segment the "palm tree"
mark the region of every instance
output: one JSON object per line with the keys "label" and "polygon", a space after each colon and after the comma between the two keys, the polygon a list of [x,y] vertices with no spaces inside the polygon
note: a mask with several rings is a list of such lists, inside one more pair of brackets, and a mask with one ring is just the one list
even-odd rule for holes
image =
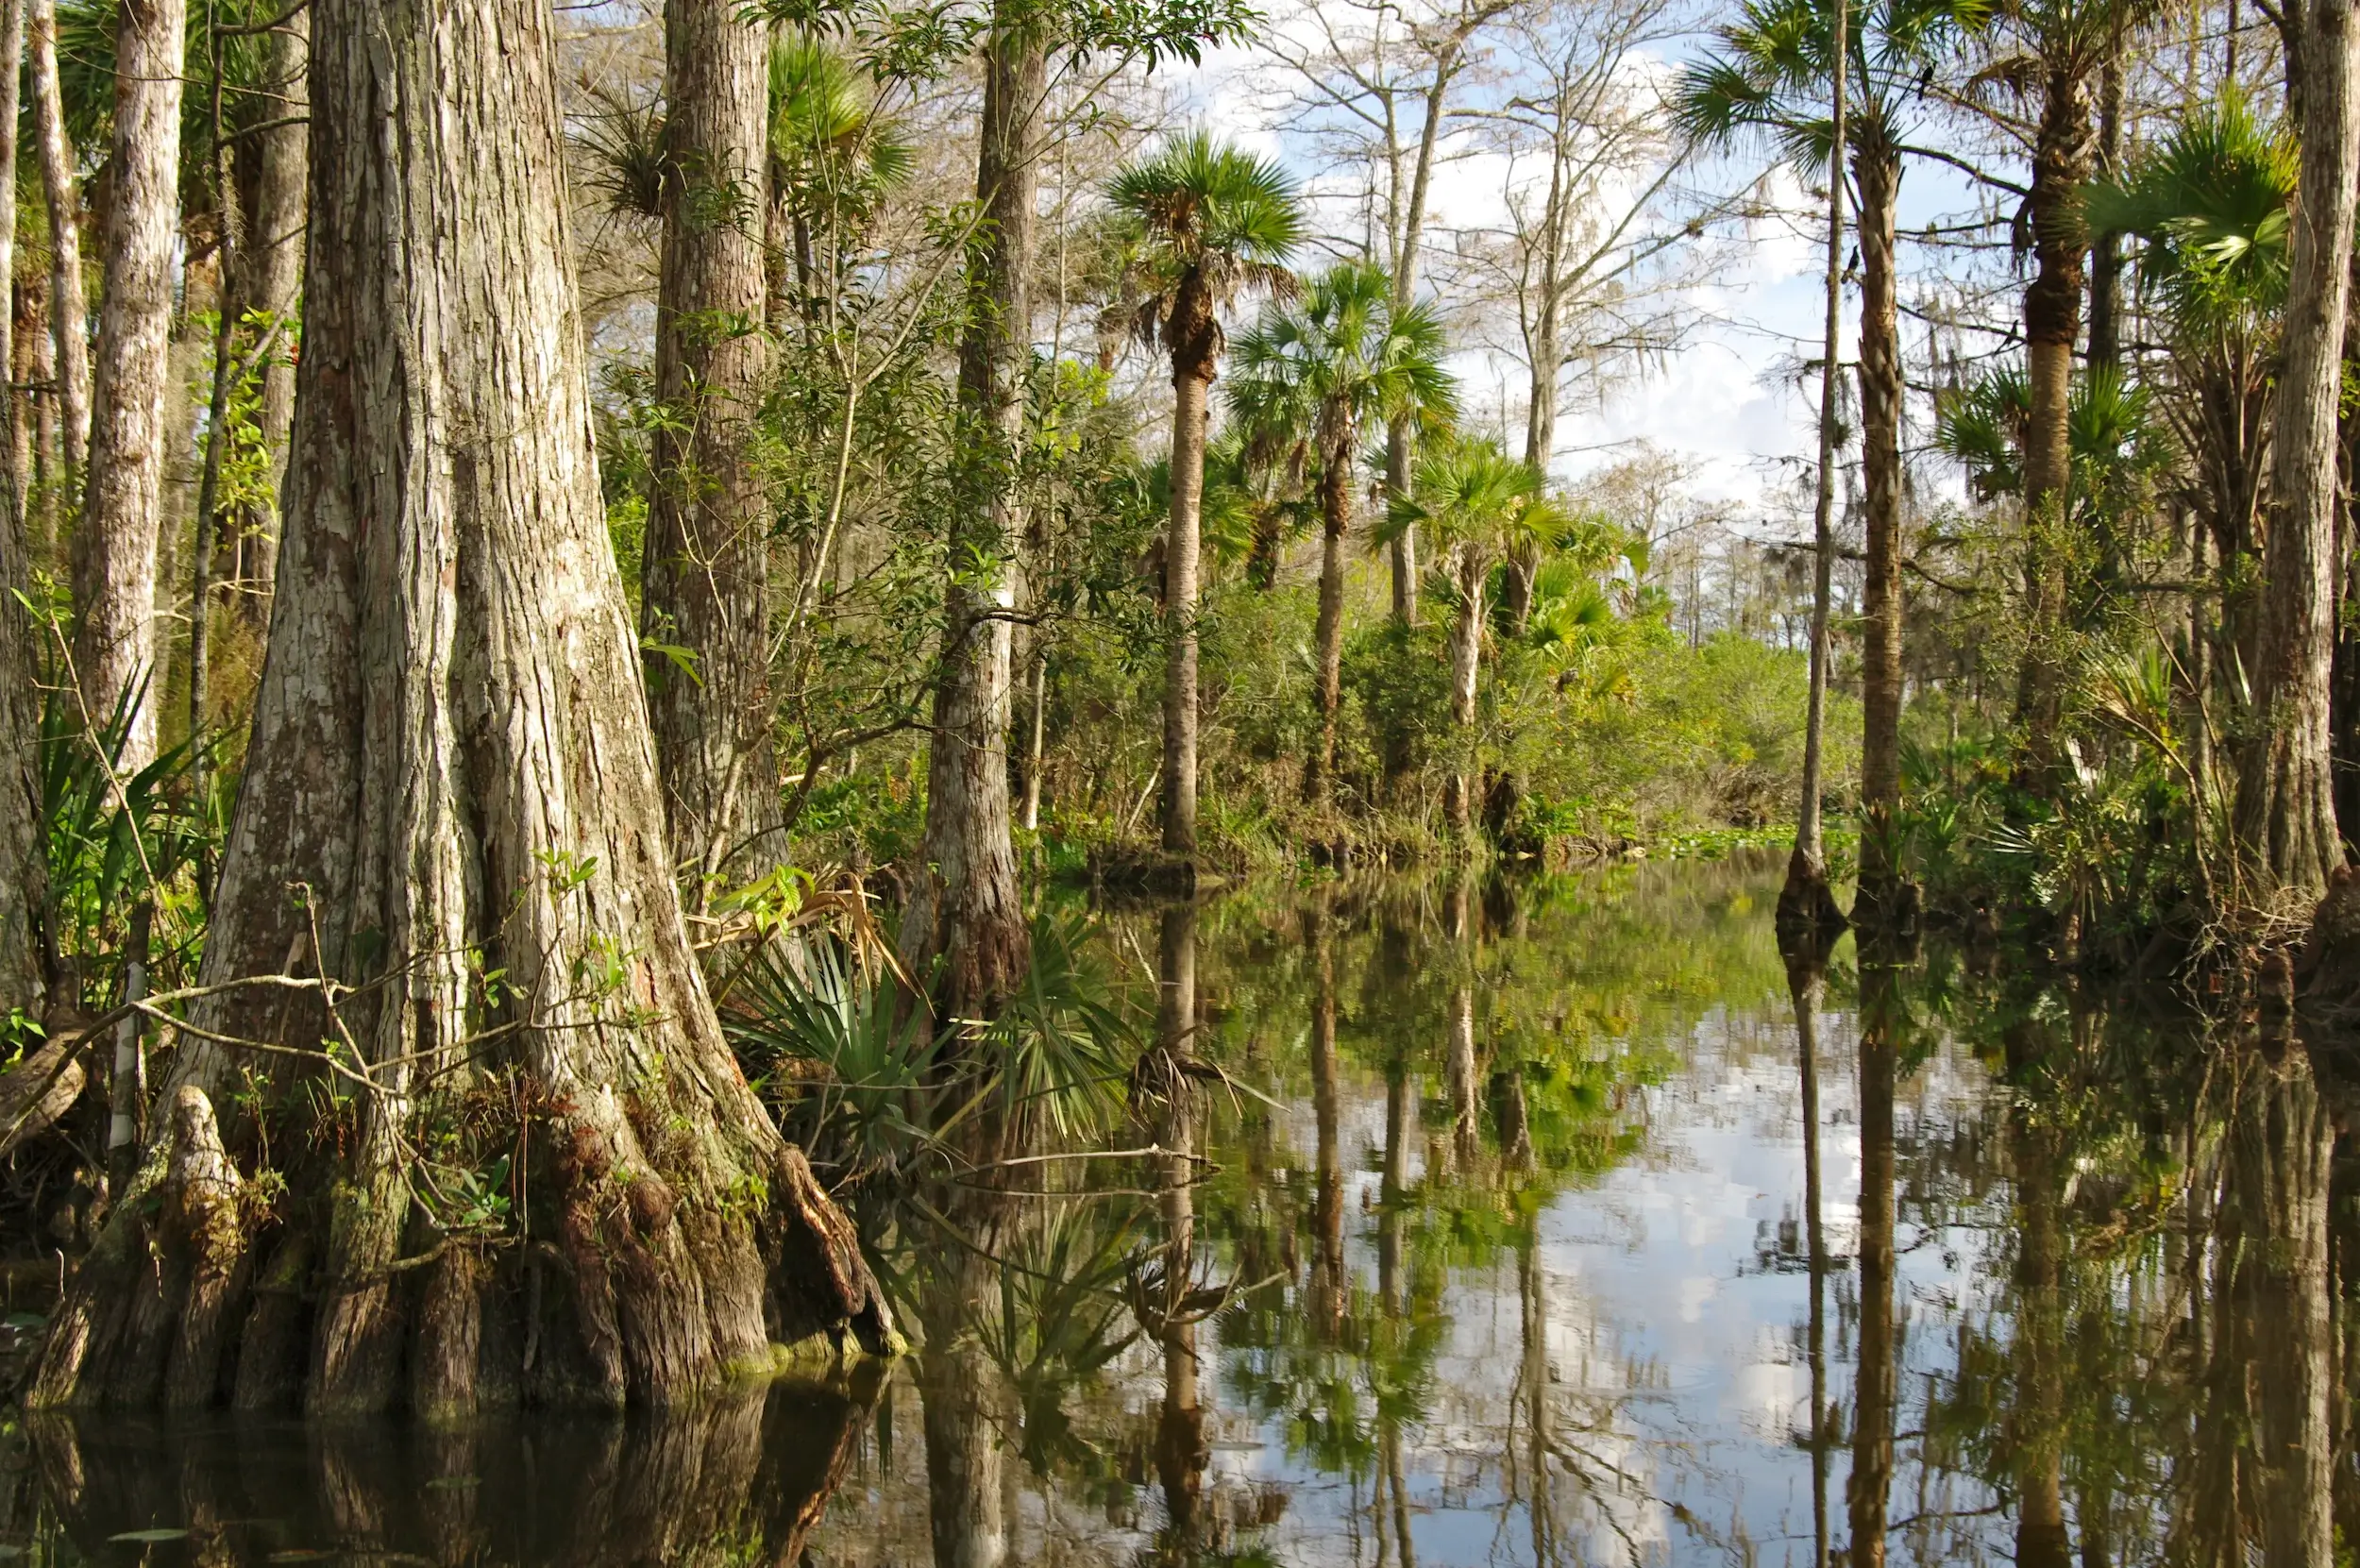
{"label": "palm tree", "polygon": [[818,284],[814,228],[871,214],[884,196],[907,180],[916,166],[916,153],[897,120],[879,111],[873,93],[853,64],[823,42],[800,32],[784,30],[771,42],[768,57],[768,130],[771,196],[766,240],[770,256],[772,325],[786,297],[785,270],[791,259],[805,316],[812,312]]}
{"label": "palm tree", "polygon": [[1457,606],[1451,640],[1451,704],[1458,759],[1445,784],[1445,815],[1453,829],[1463,835],[1470,827],[1474,785],[1472,750],[1490,571],[1495,558],[1525,545],[1546,546],[1561,531],[1561,518],[1543,494],[1541,476],[1531,465],[1511,459],[1492,441],[1461,441],[1440,444],[1420,459],[1409,494],[1393,497],[1383,532],[1387,541],[1410,528],[1422,529],[1440,555]]}
{"label": "palm tree", "polygon": [[1433,428],[1445,428],[1457,413],[1456,382],[1441,364],[1448,348],[1440,320],[1425,305],[1396,306],[1389,275],[1374,264],[1345,261],[1317,277],[1292,301],[1272,305],[1235,346],[1230,402],[1253,447],[1267,459],[1285,451],[1291,465],[1317,466],[1323,542],[1315,645],[1321,736],[1306,768],[1306,799],[1322,800],[1332,784],[1340,692],[1343,547],[1353,518],[1354,479],[1367,424],[1407,417]]}
{"label": "palm tree", "polygon": [[1258,288],[1279,295],[1292,284],[1285,266],[1303,234],[1304,214],[1292,182],[1275,164],[1220,143],[1200,129],[1173,139],[1153,155],[1119,172],[1108,189],[1111,205],[1133,231],[1134,331],[1169,350],[1174,393],[1164,612],[1168,640],[1162,790],[1162,845],[1172,856],[1192,856],[1196,848],[1198,659],[1197,616],[1201,522],[1209,392],[1225,342],[1219,313],[1242,289]]}
{"label": "palm tree", "polygon": [[1999,52],[1979,74],[1979,80],[2038,95],[2031,185],[2025,194],[2034,274],[2025,292],[2024,319],[2031,413],[2024,450],[2030,632],[2019,677],[2018,717],[2024,728],[2023,769],[2028,777],[2047,772],[2056,762],[2055,729],[2062,694],[2062,630],[2068,594],[2065,541],[2045,536],[2065,525],[2072,459],[2069,428],[2073,357],[2081,323],[2091,236],[2082,202],[2096,148],[2090,88],[2109,59],[2122,50],[2127,33],[2161,9],[2162,0],[2000,0],[1991,7],[1988,29]]}
{"label": "palm tree", "polygon": [[[1687,69],[1678,95],[1678,117],[1692,137],[1725,145],[1745,135],[1767,138],[1797,168],[1827,170],[1836,179],[1831,154],[1839,133],[1848,151],[1857,203],[1863,308],[1860,379],[1866,508],[1866,567],[1863,599],[1862,805],[1865,816],[1861,886],[1872,908],[1886,908],[1904,894],[1885,827],[1898,803],[1901,697],[1902,553],[1900,422],[1905,388],[1900,356],[1895,242],[1898,192],[1916,105],[1960,26],[1969,0],[1752,0],[1737,22],[1718,29],[1719,51]],[[1840,16],[1846,42],[1840,59],[1833,43]],[[1841,89],[1841,130],[1829,100]]]}

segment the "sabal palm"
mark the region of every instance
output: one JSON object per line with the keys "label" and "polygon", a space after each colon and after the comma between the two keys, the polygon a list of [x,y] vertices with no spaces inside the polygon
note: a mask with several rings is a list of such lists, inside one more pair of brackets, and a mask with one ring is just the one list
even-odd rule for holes
{"label": "sabal palm", "polygon": [[1316,464],[1323,538],[1315,653],[1322,735],[1306,771],[1306,795],[1319,797],[1332,779],[1340,683],[1343,546],[1353,519],[1355,477],[1364,430],[1402,416],[1432,429],[1446,428],[1458,412],[1456,382],[1444,366],[1447,338],[1438,317],[1423,304],[1395,309],[1390,275],[1373,263],[1339,262],[1308,282],[1296,298],[1272,304],[1234,346],[1230,404],[1252,450],[1264,464],[1282,459],[1301,470]]}
{"label": "sabal palm", "polygon": [[767,59],[767,142],[775,217],[784,218],[787,232],[772,234],[775,299],[790,237],[799,287],[809,301],[816,286],[815,229],[859,221],[909,178],[916,166],[916,154],[898,120],[878,110],[871,89],[852,62],[819,39],[789,31],[773,40]]}
{"label": "sabal palm", "polygon": [[[1898,325],[1896,231],[1898,193],[1912,119],[1930,78],[1965,25],[1980,20],[1981,0],[1867,0],[1846,7],[1845,139],[1856,192],[1863,300],[1860,375],[1866,533],[1864,590],[1863,803],[1872,819],[1897,807],[1901,676],[1901,412],[1905,392]],[[1841,179],[1829,94],[1836,61],[1834,5],[1829,0],[1751,0],[1737,22],[1718,29],[1718,50],[1685,72],[1677,99],[1679,121],[1699,141],[1726,145],[1748,135],[1768,140],[1790,163]],[[1865,867],[1881,894],[1888,868]]]}
{"label": "sabal palm", "polygon": [[1292,182],[1275,164],[1218,143],[1202,130],[1181,135],[1117,175],[1107,190],[1112,208],[1132,229],[1133,319],[1139,337],[1163,344],[1170,356],[1174,392],[1165,592],[1167,636],[1162,818],[1163,847],[1171,854],[1194,852],[1197,783],[1197,615],[1202,504],[1208,400],[1223,343],[1220,311],[1246,287],[1280,293],[1292,283],[1286,265],[1302,236],[1306,219]]}
{"label": "sabal palm", "polygon": [[1469,826],[1473,789],[1469,756],[1475,718],[1489,572],[1493,558],[1522,542],[1545,544],[1556,534],[1558,514],[1544,494],[1540,474],[1487,440],[1440,443],[1420,459],[1410,492],[1392,498],[1383,532],[1394,536],[1414,526],[1440,550],[1457,603],[1452,638],[1451,696],[1459,758],[1446,784],[1445,811],[1452,827],[1462,832]]}
{"label": "sabal palm", "polygon": [[[2160,408],[2193,458],[2222,578],[2245,585],[2254,579],[2275,342],[2288,281],[2291,210],[2299,169],[2299,151],[2287,127],[2265,124],[2234,92],[2184,118],[2133,164],[2125,179],[2088,186],[2085,205],[2091,224],[2141,240],[2139,274],[2169,346],[2170,376],[2158,379]],[[2223,608],[2232,639],[2251,661],[2250,595],[2241,588],[2226,597]]]}

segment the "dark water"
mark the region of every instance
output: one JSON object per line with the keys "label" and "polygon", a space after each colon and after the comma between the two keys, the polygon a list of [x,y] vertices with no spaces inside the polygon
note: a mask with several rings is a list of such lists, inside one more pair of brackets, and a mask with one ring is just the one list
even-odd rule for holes
{"label": "dark water", "polygon": [[818,1563],[975,1567],[1214,1561],[1382,1565],[1916,1562],[2330,1564],[2360,1532],[2345,1288],[2360,1223],[2340,1107],[2356,1103],[2332,1053],[2197,1019],[2167,995],[2077,991],[2003,955],[1943,949],[1864,966],[1847,940],[1822,982],[1786,972],[1768,929],[1776,865],[1658,866],[1489,890],[1437,881],[1231,897],[1188,914],[1112,917],[1100,951],[1145,1012],[1164,973],[1162,1027],[1200,1065],[1193,1092],[1036,1147],[1191,1150],[1203,1157],[1046,1158],[868,1219],[924,1349],[882,1372],[793,1383],[669,1421],[610,1425],[543,1418],[449,1431],[91,1420],[16,1432],[0,1475],[0,1552],[29,1562]]}

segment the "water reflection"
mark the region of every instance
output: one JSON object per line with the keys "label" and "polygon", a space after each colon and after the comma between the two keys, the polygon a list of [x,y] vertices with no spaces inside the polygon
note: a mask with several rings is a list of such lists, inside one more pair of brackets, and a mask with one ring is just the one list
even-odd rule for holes
{"label": "water reflection", "polygon": [[482,1430],[42,1427],[22,1437],[29,1478],[0,1535],[45,1562],[415,1560],[447,1563],[764,1561],[845,1568],[1250,1563],[1425,1568],[1502,1563],[2328,1565],[2360,1519],[2346,1291],[2360,1244],[2351,1072],[2279,1022],[2200,1020],[2162,995],[2109,993],[1950,950],[1779,953],[1771,929],[1778,864],[1650,868],[1512,885],[1462,876],[1295,889],[1108,917],[1105,949],[1130,973],[1144,1051],[1118,1116],[1081,1139],[1023,1113],[963,1121],[956,1166],[861,1207],[920,1350],[868,1384],[784,1389],[652,1428],[525,1422]]}

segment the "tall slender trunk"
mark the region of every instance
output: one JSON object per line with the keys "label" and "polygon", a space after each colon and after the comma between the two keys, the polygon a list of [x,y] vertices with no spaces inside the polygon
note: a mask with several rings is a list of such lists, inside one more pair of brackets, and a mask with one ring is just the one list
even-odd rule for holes
{"label": "tall slender trunk", "polygon": [[762,238],[732,199],[733,192],[764,187],[768,110],[767,31],[734,0],[668,0],[666,9],[667,64],[662,261],[657,312],[656,396],[668,413],[654,436],[652,493],[643,561],[642,633],[647,640],[686,649],[693,676],[662,652],[645,655],[643,668],[674,861],[685,879],[692,909],[701,911],[719,882],[759,874],[784,852],[770,683],[767,522],[763,473],[752,449],[771,358],[764,332],[765,285]]}
{"label": "tall slender trunk", "polygon": [[1322,730],[1306,771],[1305,794],[1306,801],[1324,801],[1332,792],[1340,697],[1340,668],[1342,638],[1343,551],[1352,518],[1355,444],[1349,433],[1331,434],[1322,457],[1320,497],[1323,524],[1323,554],[1314,637],[1317,705]]}
{"label": "tall slender trunk", "polygon": [[84,699],[99,717],[124,707],[129,717],[120,765],[135,772],[156,755],[160,674],[158,654],[156,593],[168,431],[164,407],[173,300],[173,250],[177,234],[179,160],[186,0],[123,0],[117,32],[111,194],[107,209],[102,304],[93,363],[89,471],[81,523],[76,533],[76,673]]}
{"label": "tall slender trunk", "polygon": [[1203,277],[1193,268],[1180,288],[1172,313],[1174,401],[1170,466],[1170,512],[1165,555],[1164,609],[1167,654],[1163,721],[1162,847],[1169,855],[1192,856],[1196,849],[1199,720],[1199,639],[1197,622],[1200,597],[1201,512],[1210,386],[1214,377],[1215,321]]}
{"label": "tall slender trunk", "polygon": [[1486,572],[1481,553],[1470,543],[1461,543],[1457,549],[1456,573],[1459,602],[1451,635],[1451,708],[1455,754],[1445,788],[1445,814],[1452,830],[1463,837],[1470,830],[1479,775],[1474,758],[1482,637],[1486,618],[1485,589]]}
{"label": "tall slender trunk", "polygon": [[2088,243],[2080,193],[2091,171],[2092,129],[2079,62],[2053,66],[2045,82],[2042,112],[2036,132],[2030,211],[2035,271],[2024,300],[2029,411],[2024,457],[2028,638],[2018,680],[2017,719],[2024,731],[2023,774],[2029,780],[2043,777],[2054,766],[2069,612],[2068,531],[2071,524],[2069,411],[2073,355],[2081,325]]}
{"label": "tall slender trunk", "polygon": [[[1450,84],[1458,69],[1459,44],[1450,42],[1435,58],[1435,75],[1424,93],[1424,111],[1407,205],[1400,212],[1391,283],[1396,314],[1414,305],[1423,230],[1430,192],[1434,160],[1445,113]],[[1390,548],[1392,615],[1400,625],[1414,624],[1418,616],[1418,546],[1414,525],[1401,529]],[[1408,495],[1414,472],[1416,430],[1412,418],[1403,413],[1389,421],[1385,490],[1389,499]]]}
{"label": "tall slender trunk", "polygon": [[[555,27],[548,0],[312,0],[312,191],[308,312],[282,568],[248,756],[200,977],[211,986],[294,971],[359,986],[330,1009],[317,990],[224,988],[199,1005],[161,1092],[169,1121],[56,1317],[31,1396],[35,1403],[211,1403],[231,1357],[242,1400],[301,1386],[313,1411],[464,1410],[517,1378],[496,1320],[525,1340],[523,1396],[536,1402],[669,1404],[768,1358],[768,1345],[849,1318],[876,1344],[890,1332],[850,1231],[735,1068],[690,948],[674,888],[632,632],[605,528],[570,246]],[[253,1056],[222,1039],[340,1040],[350,1110],[318,1140],[273,1148],[276,1167],[296,1173],[275,1250],[254,1268],[249,1227],[221,1221],[226,1170],[212,1104],[265,1066],[280,1094],[300,1102],[320,1069]],[[543,1249],[432,1246],[409,1290],[402,1254],[432,1234],[414,1200],[410,1154],[477,1074],[514,1075],[516,1118],[444,1157],[518,1156],[520,1219]],[[504,1319],[548,1273],[556,1299],[525,1323]],[[290,1299],[312,1322],[287,1333]]]}
{"label": "tall slender trunk", "polygon": [[1309,1063],[1313,1088],[1315,1144],[1315,1185],[1313,1221],[1313,1253],[1308,1291],[1314,1314],[1314,1330],[1331,1340],[1342,1328],[1350,1285],[1342,1235],[1343,1197],[1337,1051],[1337,1019],[1333,943],[1328,910],[1316,903],[1305,917],[1312,969]]}
{"label": "tall slender trunk", "polygon": [[[1840,360],[1845,186],[1839,160],[1831,160],[1829,177],[1814,530],[1814,585],[1812,618],[1805,742],[1796,836],[1778,909],[1778,923],[1784,929],[1827,926],[1838,918],[1826,874],[1821,801],[1824,784],[1826,700],[1830,658],[1829,619],[1832,594],[1833,514],[1839,420],[1837,402]],[[1832,147],[1846,145],[1847,49],[1832,50],[1830,91]],[[1849,38],[1847,0],[1835,0],[1832,37]]]}
{"label": "tall slender trunk", "polygon": [[[17,184],[25,31],[25,0],[0,0],[0,372],[15,363],[13,292],[16,272],[15,243],[18,215]],[[0,452],[0,481],[6,488],[0,500],[9,523],[22,532],[25,520],[29,467],[12,438]],[[12,386],[0,393],[0,409],[5,411],[4,426],[11,436],[16,429],[19,398]]]}
{"label": "tall slender trunk", "polygon": [[988,41],[976,187],[986,226],[968,281],[972,313],[960,351],[960,418],[967,455],[950,544],[958,569],[946,589],[944,647],[935,700],[925,833],[899,941],[905,966],[921,977],[942,959],[934,995],[939,1016],[973,1018],[988,1013],[1020,981],[1029,963],[1029,931],[1020,901],[1012,839],[1007,747],[1019,548],[1023,534],[1021,507],[1005,475],[1023,430],[1023,377],[1029,351],[1040,115],[1047,79],[1045,49],[1035,20],[1012,0],[1000,0]]}
{"label": "tall slender trunk", "polygon": [[2273,487],[2278,505],[2265,544],[2260,649],[2252,678],[2256,722],[2240,774],[2235,815],[2236,837],[2255,899],[2313,901],[2345,859],[2333,801],[2330,718],[2338,531],[2338,416],[2360,147],[2360,38],[2354,38],[2353,0],[2315,0],[2304,7],[2298,60],[2301,159],[2272,449]]}
{"label": "tall slender trunk", "polygon": [[[1566,196],[1561,158],[1554,158],[1542,227],[1544,245],[1536,317],[1527,337],[1528,400],[1524,462],[1544,487],[1556,441],[1559,379],[1562,361],[1559,277]],[[1512,633],[1522,636],[1528,627],[1537,555],[1530,543],[1521,541],[1509,550],[1502,607]]]}
{"label": "tall slender trunk", "polygon": [[[253,619],[262,620],[275,574],[280,514],[278,497],[285,478],[295,396],[295,368],[307,206],[309,144],[307,126],[297,122],[249,132],[252,150],[238,149],[252,168],[245,228],[238,251],[233,293],[242,324],[249,314],[266,318],[279,329],[279,341],[263,363],[257,433],[272,460],[269,499],[248,501],[235,516],[233,581],[239,604]],[[269,36],[268,98],[259,110],[267,123],[306,113],[310,14],[308,8],[294,10]],[[263,329],[247,330],[245,353],[253,352]]]}
{"label": "tall slender trunk", "polygon": [[1862,263],[1861,398],[1866,509],[1862,678],[1863,697],[1861,895],[1870,911],[1894,918],[1902,869],[1895,860],[1894,825],[1899,803],[1899,746],[1903,701],[1902,483],[1900,427],[1905,391],[1897,318],[1895,222],[1901,170],[1898,154],[1882,142],[1863,139],[1853,159],[1861,203],[1857,230]]}
{"label": "tall slender trunk", "polygon": [[1814,1568],[1826,1568],[1829,1559],[1829,1524],[1827,1490],[1829,1452],[1825,1299],[1829,1262],[1822,1209],[1822,1161],[1818,1085],[1818,1015],[1825,989],[1826,949],[1807,935],[1784,953],[1797,1032],[1798,1113],[1802,1126],[1806,1248],[1811,1294],[1807,1330],[1807,1353],[1810,1374],[1810,1449],[1812,1463]]}
{"label": "tall slender trunk", "polygon": [[[9,428],[6,507],[0,509],[0,1020],[18,1013],[37,1020],[43,1016],[46,991],[46,828],[42,810],[38,736],[41,707],[34,676],[34,626],[16,596],[30,589],[30,518],[23,500],[30,466],[14,439],[19,423],[19,402],[12,391],[6,397]],[[15,161],[25,0],[0,0],[0,301],[14,299]],[[11,368],[16,358],[8,328],[0,328],[0,369]]]}
{"label": "tall slender trunk", "polygon": [[[2094,371],[2121,369],[2122,255],[2119,234],[2101,231],[2091,236],[2090,278],[2089,363]],[[2123,31],[2117,20],[2112,44],[2100,65],[2096,170],[2105,179],[2121,178],[2124,90]]]}
{"label": "tall slender trunk", "polygon": [[2343,1351],[2334,1308],[2335,1270],[2330,1221],[2336,1129],[2302,1043],[2284,1039],[2248,1060],[2249,1084],[2231,1131],[2231,1187],[2248,1244],[2234,1252],[2233,1311],[2242,1317],[2251,1354],[2248,1375],[2260,1395],[2250,1444],[2256,1460],[2263,1563],[2331,1563],[2335,1552],[2335,1499],[2342,1395],[2336,1372]]}
{"label": "tall slender trunk", "polygon": [[50,295],[58,392],[62,491],[68,508],[79,500],[76,489],[84,468],[90,433],[91,369],[88,343],[88,315],[80,247],[80,195],[65,128],[56,42],[56,0],[26,0],[26,37],[43,197],[48,211],[52,258]]}

